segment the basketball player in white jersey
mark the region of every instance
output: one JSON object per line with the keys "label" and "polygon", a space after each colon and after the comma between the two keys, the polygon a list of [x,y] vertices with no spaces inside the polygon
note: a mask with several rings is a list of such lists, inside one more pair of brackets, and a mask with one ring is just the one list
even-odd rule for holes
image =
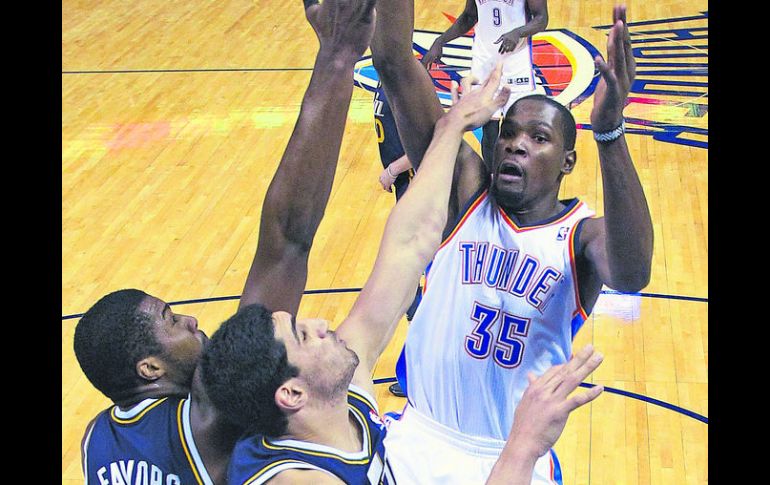
{"label": "basketball player in white jersey", "polygon": [[[594,59],[600,75],[590,117],[602,171],[604,216],[598,218],[579,199],[558,199],[562,178],[572,172],[576,162],[574,117],[560,103],[541,95],[522,97],[507,111],[489,168],[466,143],[459,150],[444,241],[427,269],[423,298],[410,326],[397,374],[408,401],[400,420],[392,424],[385,442],[399,483],[482,484],[501,450],[530,372],[540,376],[548,366],[565,362],[572,354],[572,338],[590,313],[604,285],[623,292],[637,292],[649,283],[653,245],[653,231],[648,206],[624,137],[623,108],[636,73],[624,7],[615,7],[607,47],[607,60]],[[413,0],[377,0],[377,23],[372,41],[373,62],[390,101],[407,155],[417,170],[443,111],[428,73],[412,53]],[[544,454],[535,465],[533,483],[560,483],[559,464],[553,452]]]}
{"label": "basketball player in white jersey", "polygon": [[532,58],[532,35],[545,30],[548,24],[547,0],[466,0],[465,8],[451,27],[435,39],[431,47],[422,58],[423,65],[427,68],[440,59],[443,53],[443,47],[449,42],[463,35],[475,26],[472,53],[471,75],[482,81],[487,79],[497,62],[502,61],[504,66],[501,84],[507,85],[512,93],[506,105],[492,117],[490,121],[484,125],[481,143],[482,157],[486,163],[491,164],[494,147],[499,131],[499,123],[515,100],[522,96],[535,93],[536,89]]}

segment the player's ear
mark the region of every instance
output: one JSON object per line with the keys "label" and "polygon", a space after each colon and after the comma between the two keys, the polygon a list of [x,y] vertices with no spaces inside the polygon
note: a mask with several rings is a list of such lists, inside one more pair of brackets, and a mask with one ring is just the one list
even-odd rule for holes
{"label": "player's ear", "polygon": [[303,383],[297,378],[291,378],[279,386],[275,393],[275,402],[278,407],[288,413],[296,412],[302,409],[308,401],[308,393],[301,384]]}
{"label": "player's ear", "polygon": [[566,151],[563,162],[561,170],[562,174],[568,174],[572,172],[576,163],[577,156],[576,149]]}
{"label": "player's ear", "polygon": [[165,375],[165,370],[160,360],[154,356],[150,356],[138,361],[135,367],[138,376],[143,379],[151,381],[154,381]]}

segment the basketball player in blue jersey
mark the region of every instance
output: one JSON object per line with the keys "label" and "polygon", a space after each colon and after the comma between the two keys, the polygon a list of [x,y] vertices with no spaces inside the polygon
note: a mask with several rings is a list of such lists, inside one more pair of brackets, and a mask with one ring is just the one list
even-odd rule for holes
{"label": "basketball player in blue jersey", "polygon": [[463,11],[451,26],[435,40],[422,59],[422,63],[427,69],[443,55],[443,47],[449,42],[463,35],[475,26],[471,57],[471,75],[482,81],[486,79],[497,62],[504,61],[504,73],[501,82],[510,87],[512,94],[505,106],[484,125],[481,143],[482,157],[488,164],[492,161],[495,142],[498,136],[500,121],[516,99],[535,92],[536,87],[533,66],[532,36],[546,29],[548,24],[547,0],[467,0]]}
{"label": "basketball player in blue jersey", "polygon": [[[175,314],[164,301],[138,290],[119,290],[100,299],[79,321],[75,329],[74,350],[83,371],[92,384],[115,403],[99,415],[88,426],[83,439],[83,467],[86,484],[142,483],[183,484],[225,484],[226,465],[241,429],[223,418],[214,408],[200,380],[199,361],[208,339],[199,329],[195,317]],[[372,1],[329,1],[320,6],[317,1],[305,1],[306,17],[318,36],[320,47],[296,125],[267,192],[262,209],[258,247],[240,300],[240,306],[261,302],[273,308],[296,312],[307,278],[307,259],[331,190],[353,86],[353,66],[367,48],[372,29]]]}
{"label": "basketball player in blue jersey", "polygon": [[411,165],[400,141],[392,111],[380,83],[378,84],[373,100],[373,106],[375,130],[377,137],[380,160],[384,168],[378,180],[386,191],[394,191],[396,201],[401,197],[406,189],[413,174]]}
{"label": "basketball player in blue jersey", "polygon": [[[463,133],[481,125],[507,98],[507,89],[497,90],[501,69],[497,69],[482,89],[465,96],[435,126],[434,138],[411,185],[390,214],[373,270],[345,320],[333,332],[325,320],[298,319],[288,312],[274,312],[263,305],[246,306],[225,322],[213,335],[201,361],[202,380],[215,405],[229,419],[251,434],[238,442],[232,455],[227,479],[229,484],[394,484],[393,471],[382,443],[387,430],[373,397],[372,370],[391,337],[399,319],[411,301],[412,292],[421,271],[437,249],[446,220],[451,181]],[[516,440],[497,465],[490,483],[528,483],[528,474],[545,442],[547,448],[561,431],[569,411],[599,396],[600,386],[571,400],[566,397],[602,360],[588,347],[568,365],[555,368],[528,390],[527,401],[512,433]]]}
{"label": "basketball player in blue jersey", "polygon": [[[401,418],[392,424],[385,442],[399,483],[482,483],[503,447],[530,372],[540,376],[549,366],[566,362],[572,353],[572,339],[593,308],[603,285],[624,292],[637,292],[649,283],[653,245],[653,232],[648,206],[624,137],[623,109],[636,73],[624,7],[615,7],[607,47],[607,60],[594,59],[600,78],[596,88],[590,117],[602,172],[604,217],[597,217],[579,199],[559,199],[561,182],[575,167],[575,122],[569,110],[542,94],[521,98],[506,112],[490,169],[466,143],[460,146],[443,242],[427,269],[422,301],[409,327],[397,374],[408,401]],[[418,174],[436,123],[444,114],[429,76],[412,51],[414,12],[412,0],[378,0],[376,29],[372,42],[373,61],[394,111],[404,147]],[[560,483],[556,454],[549,452],[538,461],[534,474],[535,483]]]}

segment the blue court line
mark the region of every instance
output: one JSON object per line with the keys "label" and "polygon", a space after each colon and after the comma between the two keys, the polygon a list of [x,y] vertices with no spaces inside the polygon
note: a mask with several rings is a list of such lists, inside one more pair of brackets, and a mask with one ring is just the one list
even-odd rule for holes
{"label": "blue court line", "polygon": [[[684,296],[680,295],[670,295],[650,293],[625,293],[612,290],[602,290],[601,294],[607,294],[637,296],[645,297],[702,302],[708,303],[708,298]],[[177,305],[223,301],[241,299],[239,294],[234,296],[228,296],[183,300],[172,302],[168,302],[169,306]],[[335,288],[331,289],[322,289],[308,290],[304,291],[303,295],[314,294],[326,294],[341,293],[360,292],[362,288]],[[78,318],[83,317],[82,313],[61,316],[63,320]]]}
{"label": "blue court line", "polygon": [[62,71],[62,74],[119,74],[142,73],[185,73],[208,72],[261,72],[284,71],[311,71],[314,69],[302,67],[298,68],[288,68],[202,68],[180,69],[150,69],[106,70],[88,70]]}
{"label": "blue court line", "polygon": [[[708,418],[699,414],[669,403],[635,393],[605,386],[604,388],[604,392],[613,393],[632,398],[668,409],[693,418],[702,422],[708,424]],[[396,377],[387,377],[372,380],[374,384],[383,384],[397,381]],[[580,387],[590,388],[595,386],[594,384],[582,383],[581,382]]]}

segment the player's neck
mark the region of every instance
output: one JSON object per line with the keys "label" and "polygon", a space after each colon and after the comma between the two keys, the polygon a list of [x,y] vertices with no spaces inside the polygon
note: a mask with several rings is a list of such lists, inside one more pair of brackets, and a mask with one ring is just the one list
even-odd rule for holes
{"label": "player's neck", "polygon": [[304,409],[290,418],[289,433],[281,438],[297,440],[331,447],[345,452],[352,453],[360,451],[362,447],[362,432],[361,425],[352,414],[345,399],[326,406],[313,409]]}
{"label": "player's neck", "polygon": [[518,223],[524,225],[532,225],[544,221],[557,215],[563,211],[566,206],[555,196],[538,200],[531,203],[513,206],[506,204],[505,201],[498,201],[500,206],[508,216]]}
{"label": "player's neck", "polygon": [[146,399],[158,399],[170,397],[186,397],[190,392],[189,388],[174,384],[159,382],[153,382],[153,383],[140,386],[134,388],[126,391],[114,399],[114,403],[122,410],[127,410]]}

